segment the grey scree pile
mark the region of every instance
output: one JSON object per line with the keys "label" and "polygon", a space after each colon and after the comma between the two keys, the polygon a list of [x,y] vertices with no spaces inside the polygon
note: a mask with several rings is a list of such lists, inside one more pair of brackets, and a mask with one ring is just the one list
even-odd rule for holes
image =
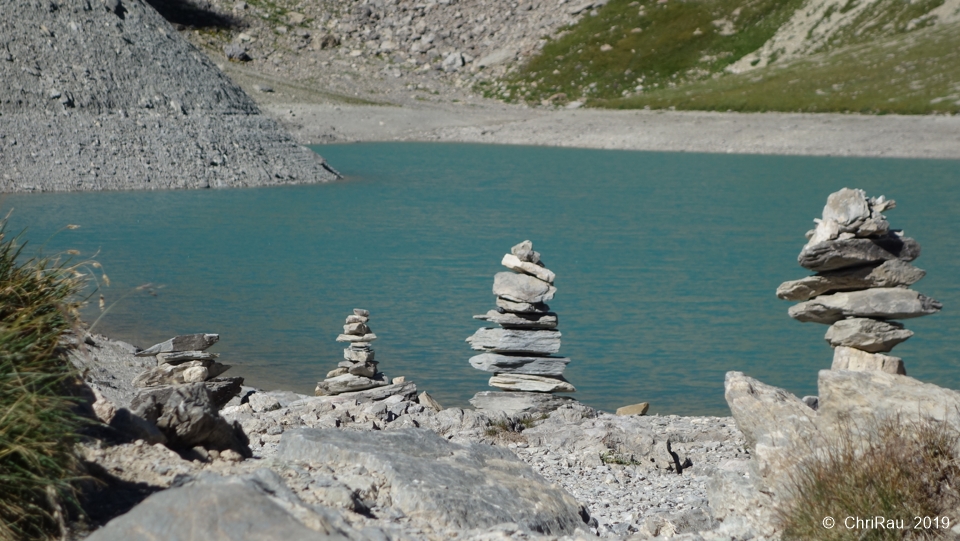
{"label": "grey scree pile", "polygon": [[261,114],[255,103],[202,53],[182,38],[148,3],[128,0],[7,0],[3,4],[4,17],[0,18],[0,192],[234,187],[331,181],[337,176],[316,154],[297,144],[277,123]]}
{"label": "grey scree pile", "polygon": [[[544,267],[538,254],[529,239],[513,247],[510,254],[504,256],[501,263],[513,272],[502,272],[495,275],[493,289],[496,299],[497,308],[475,318],[498,324],[500,328],[480,328],[466,340],[474,350],[484,352],[471,358],[469,362],[475,368],[493,373],[489,385],[513,393],[531,393],[575,392],[575,388],[561,376],[570,359],[552,356],[559,351],[561,333],[556,329],[558,322],[557,317],[544,302],[553,299],[556,289],[553,284],[556,275]],[[499,398],[504,398],[504,393],[479,393],[470,403],[482,409]]]}
{"label": "grey scree pile", "polygon": [[325,380],[318,383],[315,396],[329,396],[358,391],[389,385],[385,375],[377,370],[378,362],[374,360],[375,352],[370,345],[377,338],[368,325],[370,311],[362,309],[354,309],[352,314],[347,316],[344,327],[344,332],[337,337],[337,341],[348,343],[349,347],[344,350],[344,360],[339,363],[337,368],[328,373]]}
{"label": "grey scree pile", "polygon": [[906,374],[902,359],[884,354],[914,334],[899,323],[890,320],[911,318],[934,314],[942,308],[941,303],[908,288],[924,276],[926,272],[908,263],[920,256],[920,244],[897,230],[891,230],[883,211],[895,208],[895,202],[882,197],[868,198],[863,190],[845,188],[830,195],[815,229],[807,233],[808,242],[797,257],[800,265],[817,273],[806,278],[783,283],[777,290],[777,296],[784,300],[803,301],[789,309],[790,316],[802,322],[815,322],[831,325],[824,338],[835,348],[832,370],[879,370],[893,374]]}

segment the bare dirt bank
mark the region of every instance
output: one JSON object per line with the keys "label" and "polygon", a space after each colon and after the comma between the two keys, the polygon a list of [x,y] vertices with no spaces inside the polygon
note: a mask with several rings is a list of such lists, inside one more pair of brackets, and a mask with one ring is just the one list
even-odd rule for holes
{"label": "bare dirt bank", "polygon": [[960,159],[960,116],[873,116],[834,114],[774,113],[726,113],[683,111],[618,111],[587,109],[565,110],[532,109],[476,100],[471,102],[451,102],[398,107],[307,103],[261,103],[263,109],[282,123],[302,142],[308,144],[385,141],[427,141],[541,145],[605,149],[762,154]]}

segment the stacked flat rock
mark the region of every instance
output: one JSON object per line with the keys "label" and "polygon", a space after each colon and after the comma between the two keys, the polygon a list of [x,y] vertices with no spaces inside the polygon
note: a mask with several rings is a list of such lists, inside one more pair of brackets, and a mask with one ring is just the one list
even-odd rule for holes
{"label": "stacked flat rock", "polygon": [[370,344],[377,339],[368,326],[369,318],[369,310],[354,309],[352,314],[346,317],[344,332],[337,337],[338,342],[348,343],[349,347],[344,350],[344,360],[339,363],[337,368],[328,373],[325,380],[318,383],[315,392],[317,396],[330,396],[350,392],[360,391],[388,385],[389,383],[384,375],[377,370],[378,363],[375,359],[375,353]]}
{"label": "stacked flat rock", "polygon": [[502,272],[495,275],[493,288],[498,308],[473,318],[496,323],[500,328],[481,328],[466,340],[472,348],[482,353],[471,358],[469,362],[476,369],[493,373],[489,385],[508,391],[557,392],[573,392],[577,389],[561,376],[570,359],[554,356],[559,351],[561,333],[557,330],[558,318],[544,302],[553,299],[556,289],[553,284],[555,277],[554,273],[545,268],[530,241],[525,241],[511,248],[511,253],[503,256],[502,265],[515,272]]}
{"label": "stacked flat rock", "polygon": [[797,258],[801,266],[816,272],[813,276],[783,283],[777,290],[778,298],[802,302],[789,309],[789,315],[802,322],[815,322],[831,325],[824,338],[835,348],[832,369],[837,370],[879,370],[894,374],[906,374],[902,359],[884,354],[912,336],[913,332],[894,320],[930,315],[941,310],[941,303],[908,288],[924,276],[926,272],[909,263],[921,255],[919,244],[898,230],[892,230],[882,212],[895,208],[895,202],[882,197],[868,198],[863,190],[845,188],[829,196],[821,219],[814,220],[818,226],[807,234],[808,241]]}
{"label": "stacked flat rock", "polygon": [[135,354],[141,357],[156,356],[158,366],[142,373],[134,379],[134,386],[140,388],[156,387],[167,385],[177,385],[210,381],[228,370],[230,366],[215,361],[220,355],[205,351],[219,340],[219,334],[198,333],[200,334],[183,335],[172,338]]}

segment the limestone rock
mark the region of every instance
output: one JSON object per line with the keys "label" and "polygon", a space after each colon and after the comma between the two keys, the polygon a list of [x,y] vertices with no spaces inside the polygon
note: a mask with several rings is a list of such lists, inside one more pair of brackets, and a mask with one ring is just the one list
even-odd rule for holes
{"label": "limestone rock", "polygon": [[370,328],[364,323],[356,322],[358,323],[349,323],[343,326],[344,334],[363,336],[364,335],[370,333]]}
{"label": "limestone rock", "polygon": [[353,309],[353,314],[357,316],[369,318],[370,314],[369,310],[361,309]]}
{"label": "limestone rock", "polygon": [[503,412],[509,415],[526,414],[544,414],[549,413],[567,404],[578,403],[573,397],[536,392],[512,392],[485,391],[477,393],[469,402],[478,410]]}
{"label": "limestone rock", "polygon": [[503,355],[492,353],[486,353],[472,357],[469,361],[472,366],[477,369],[498,374],[523,374],[545,376],[561,376],[570,360],[569,358],[553,357],[521,356]]}
{"label": "limestone rock", "polygon": [[417,395],[417,388],[414,382],[405,382],[393,384],[392,383],[360,391],[341,393],[336,398],[344,398],[361,403],[377,402],[395,396],[400,397],[404,400],[413,400]]}
{"label": "limestone rock", "polygon": [[832,324],[844,318],[861,317],[884,319],[905,319],[934,314],[942,308],[942,303],[912,290],[899,288],[875,288],[866,290],[850,292],[843,292],[820,296],[793,306],[788,311],[790,316],[799,321]]}
{"label": "limestone rock", "polygon": [[798,280],[785,282],[778,287],[777,295],[781,300],[804,301],[826,293],[912,285],[924,277],[925,271],[898,259],[886,261],[878,266],[870,265],[825,272]]}
{"label": "limestone rock", "polygon": [[551,271],[543,267],[530,262],[522,261],[516,256],[512,254],[505,254],[502,259],[501,264],[507,268],[512,270],[533,276],[552,285],[555,279],[555,274]]}
{"label": "limestone rock", "polygon": [[553,330],[533,330],[529,331],[493,328],[481,328],[465,340],[471,344],[472,349],[480,351],[490,351],[500,353],[531,353],[552,354],[559,352],[561,332]]}
{"label": "limestone rock", "polygon": [[[841,424],[847,420],[845,425],[854,430],[870,430],[872,420],[879,421],[900,418],[905,429],[910,429],[918,420],[926,418],[944,423],[955,431],[960,430],[960,393],[908,377],[880,371],[845,371],[821,370],[818,375],[819,400],[819,415],[827,425]],[[858,420],[852,427],[849,418]]]}
{"label": "limestone rock", "polygon": [[544,281],[529,275],[506,272],[496,273],[494,280],[493,293],[497,296],[514,302],[527,303],[540,303],[551,300],[556,292],[556,288]]}
{"label": "limestone rock", "polygon": [[333,370],[332,370],[327,373],[325,379],[329,379],[349,373],[349,367],[339,367]]}
{"label": "limestone rock", "polygon": [[[233,377],[229,378],[216,378],[202,383],[209,393],[215,409],[219,411],[232,399],[240,394],[244,379],[240,377]],[[176,388],[176,386],[171,385],[139,389],[130,404],[130,409],[136,411],[146,402],[165,403]]]}
{"label": "limestone rock", "polygon": [[543,314],[548,313],[550,309],[549,306],[544,303],[534,303],[516,302],[506,299],[497,297],[496,301],[496,305],[507,312],[522,314]]}
{"label": "limestone rock", "polygon": [[365,362],[359,362],[348,368],[348,373],[358,376],[373,378],[377,372],[377,361],[367,361]]}
{"label": "limestone rock", "polygon": [[526,240],[511,248],[511,254],[517,257],[520,261],[540,265],[540,253],[533,250],[532,241]]}
{"label": "limestone rock", "polygon": [[389,385],[390,384],[382,379],[378,380],[347,373],[343,375],[339,376],[319,382],[316,387],[316,396],[322,396],[337,395],[349,392],[360,391],[377,387]]}
{"label": "limestone rock", "polygon": [[880,321],[867,318],[852,318],[838,321],[829,328],[824,338],[834,347],[844,346],[872,353],[888,352],[894,347],[913,336],[913,332],[904,328],[901,323]]}
{"label": "limestone rock", "polygon": [[203,477],[200,481],[156,492],[128,512],[112,520],[103,527],[93,532],[87,539],[93,541],[215,540],[220,541],[250,541],[322,539],[332,541],[348,541],[364,539],[331,512],[318,507],[312,509],[297,498],[277,475],[267,470],[260,470],[252,476],[224,478]]}
{"label": "limestone rock", "polygon": [[901,358],[863,351],[850,347],[840,346],[835,348],[833,361],[831,369],[836,370],[865,371],[880,371],[896,375],[906,375],[903,362]]}
{"label": "limestone rock", "polygon": [[431,396],[425,391],[419,395],[417,399],[418,403],[436,412],[439,412],[443,410],[442,406]]}
{"label": "limestone rock", "polygon": [[359,342],[366,343],[372,342],[376,340],[377,336],[372,333],[362,335],[357,335],[341,334],[337,337],[336,341],[341,342],[350,342],[355,343]]}
{"label": "limestone rock", "polygon": [[499,388],[508,391],[535,392],[543,392],[547,393],[558,392],[575,392],[576,390],[574,386],[561,378],[551,378],[539,376],[522,374],[502,374],[492,376],[489,381],[490,386]]}
{"label": "limestone rock", "polygon": [[855,229],[857,223],[861,223],[870,217],[870,209],[865,192],[858,189],[843,188],[837,192],[830,194],[822,214],[823,220],[831,220],[848,229],[852,227]]}
{"label": "limestone rock", "polygon": [[622,407],[616,410],[616,415],[645,415],[649,408],[649,403],[645,402],[636,404]]}
{"label": "limestone rock", "polygon": [[572,496],[539,476],[507,449],[481,444],[457,445],[426,429],[403,429],[385,432],[299,429],[284,432],[277,452],[280,460],[335,464],[343,463],[360,465],[384,478],[388,486],[393,507],[407,515],[446,528],[468,529],[489,527],[506,522],[515,523],[522,529],[549,535],[571,534],[588,516]]}
{"label": "limestone rock", "polygon": [[177,365],[192,361],[199,361],[214,360],[219,357],[219,354],[200,351],[184,351],[180,352],[160,353],[156,355],[158,365],[164,364]]}
{"label": "limestone rock", "polygon": [[777,477],[793,466],[798,458],[794,448],[805,439],[820,433],[816,423],[818,413],[798,398],[782,389],[764,384],[739,372],[727,372],[725,379],[725,397],[731,412],[754,455],[760,475],[776,485]]}
{"label": "limestone rock", "polygon": [[153,356],[159,353],[197,351],[204,351],[219,340],[219,334],[210,334],[198,333],[200,334],[183,335],[177,336],[161,343],[155,345],[145,350],[136,353],[136,356]]}
{"label": "limestone rock", "polygon": [[201,382],[175,387],[164,402],[159,402],[152,396],[148,396],[133,413],[155,424],[167,438],[171,446],[188,449],[199,445],[208,449],[219,450],[231,449],[246,457],[252,456],[247,439],[239,424],[230,424],[220,416],[209,392]]}
{"label": "limestone rock", "polygon": [[202,361],[187,361],[177,365],[163,364],[145,371],[134,379],[133,385],[138,388],[168,385],[201,382],[224,373],[231,366],[207,360]]}
{"label": "limestone rock", "polygon": [[359,362],[373,361],[375,358],[375,352],[370,349],[355,349],[351,347],[351,348],[344,349],[344,359],[348,361]]}
{"label": "limestone rock", "polygon": [[550,312],[541,315],[539,313],[531,315],[506,312],[501,312],[494,310],[490,310],[484,315],[475,315],[473,319],[485,320],[499,325],[505,328],[551,329],[557,327],[557,314]]}
{"label": "limestone rock", "polygon": [[805,246],[798,257],[798,261],[802,267],[815,271],[827,271],[879,262],[887,260],[899,259],[905,261],[911,261],[920,256],[920,246],[914,239],[907,237],[902,237],[894,232],[882,237],[866,239],[860,238],[839,239],[821,242],[813,245]]}
{"label": "limestone rock", "polygon": [[253,411],[257,413],[273,411],[280,409],[282,407],[280,403],[276,398],[264,393],[252,393],[247,399]]}

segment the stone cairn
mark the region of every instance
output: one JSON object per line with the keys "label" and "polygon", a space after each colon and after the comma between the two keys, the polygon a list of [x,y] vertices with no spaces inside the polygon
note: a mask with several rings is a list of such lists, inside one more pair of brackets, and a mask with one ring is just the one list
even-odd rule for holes
{"label": "stone cairn", "polygon": [[136,377],[133,383],[135,387],[144,388],[166,385],[177,385],[210,381],[227,371],[231,366],[216,362],[219,354],[205,351],[219,340],[219,334],[200,333],[196,334],[177,336],[134,354],[139,357],[156,356],[158,367],[147,370]]}
{"label": "stone cairn", "polygon": [[498,308],[473,318],[498,324],[500,328],[481,328],[466,340],[474,350],[484,352],[471,358],[469,362],[476,369],[494,373],[488,385],[507,391],[528,391],[544,393],[573,392],[577,389],[561,376],[571,359],[551,356],[559,351],[561,333],[556,330],[558,318],[544,302],[553,299],[556,289],[553,285],[556,274],[545,268],[531,242],[527,240],[513,247],[510,254],[504,256],[501,263],[513,272],[502,272],[495,275],[493,288]]}
{"label": "stone cairn", "polygon": [[374,360],[375,353],[370,344],[378,338],[369,328],[369,310],[354,309],[352,314],[347,316],[344,327],[344,332],[337,337],[336,341],[349,343],[349,347],[344,350],[344,360],[339,363],[337,368],[329,372],[324,380],[318,383],[315,392],[317,396],[331,396],[348,392],[361,391],[391,384],[384,375],[377,370],[378,362]]}
{"label": "stone cairn", "polygon": [[893,320],[912,318],[933,314],[941,309],[941,303],[908,288],[924,276],[926,272],[908,263],[920,256],[920,244],[897,230],[891,230],[883,211],[895,208],[895,201],[882,197],[868,198],[863,190],[845,188],[828,196],[821,219],[815,219],[816,228],[806,234],[808,241],[798,256],[799,264],[817,274],[802,279],[783,283],[777,290],[777,296],[783,300],[802,301],[789,309],[789,316],[802,322],[813,322],[831,325],[824,338],[835,348],[832,370],[878,370],[894,374],[906,374],[902,359],[884,354],[912,336],[913,332]]}

